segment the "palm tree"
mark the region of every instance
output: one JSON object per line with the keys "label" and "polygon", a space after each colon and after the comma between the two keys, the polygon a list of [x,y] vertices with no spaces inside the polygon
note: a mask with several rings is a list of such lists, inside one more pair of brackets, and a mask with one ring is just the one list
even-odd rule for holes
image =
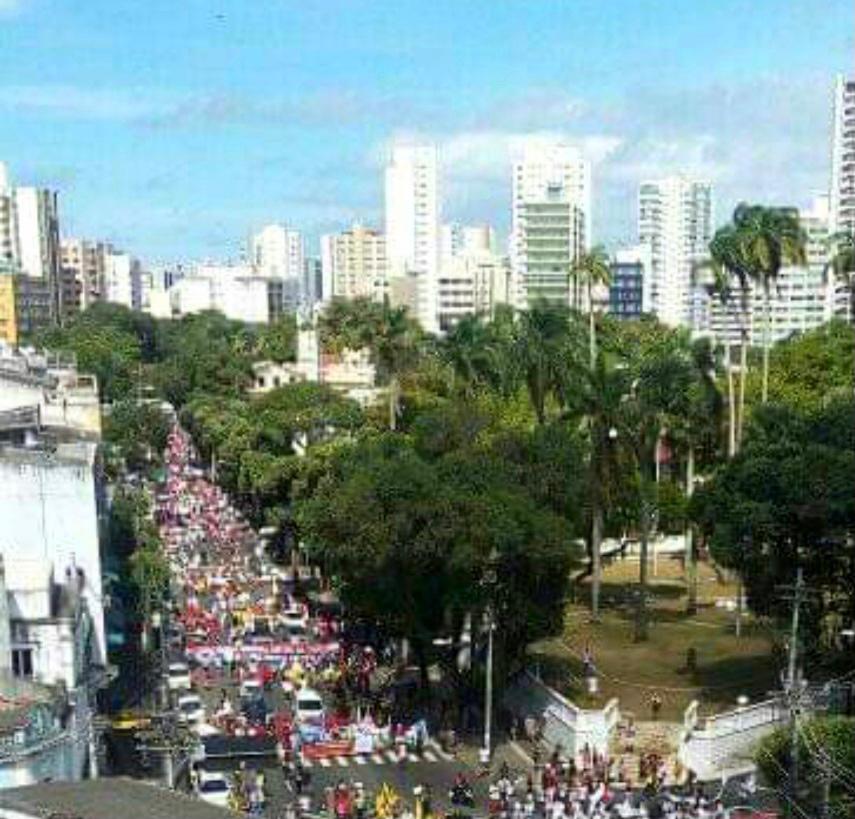
{"label": "palm tree", "polygon": [[389,429],[394,432],[397,428],[397,422],[400,412],[400,379],[402,374],[412,367],[418,355],[418,342],[420,330],[416,322],[409,317],[406,307],[391,307],[387,301],[383,303],[378,322],[373,329],[373,336],[369,342],[369,348],[379,375],[385,380],[388,386],[389,412]]}
{"label": "palm tree", "polygon": [[748,294],[753,271],[743,243],[735,225],[731,223],[717,230],[709,246],[710,258],[708,265],[711,270],[713,291],[718,294],[723,304],[729,305],[735,283],[740,293],[740,339],[739,394],[738,405],[733,395],[731,351],[728,344],[728,359],[727,363],[730,392],[734,410],[731,417],[731,428],[732,442],[730,454],[736,454],[741,440],[745,406],[745,389],[748,367]]}
{"label": "palm tree", "polygon": [[608,285],[611,279],[611,271],[608,255],[602,245],[597,245],[574,261],[571,266],[570,273],[575,286],[582,285],[586,287],[588,306],[589,328],[589,354],[590,370],[594,370],[596,362],[597,349],[596,342],[596,331],[593,300],[593,288],[598,285]]}
{"label": "palm tree", "polygon": [[[835,279],[844,283],[848,291],[850,320],[855,333],[855,234],[847,232],[841,232],[830,237],[829,244],[831,255],[826,267],[826,274],[831,273]],[[855,358],[852,365],[855,366]]]}
{"label": "palm tree", "polygon": [[[731,296],[730,279],[727,270],[708,260],[697,264],[693,272],[693,283],[703,287],[711,299],[716,298],[723,307],[727,311]],[[727,454],[729,458],[734,456],[736,451],[736,431],[737,427],[735,391],[732,360],[732,350],[729,338],[725,338],[724,347],[726,382],[726,394],[728,410],[727,439]]]}
{"label": "palm tree", "polygon": [[601,557],[605,512],[612,506],[619,478],[625,467],[621,453],[629,440],[623,416],[624,397],[628,388],[627,370],[607,366],[604,356],[598,356],[593,369],[581,369],[583,388],[580,407],[583,425],[588,429],[590,442],[589,481],[589,498],[591,513],[590,546],[591,568],[591,620],[598,623],[600,617]]}
{"label": "palm tree", "polygon": [[546,419],[546,407],[550,396],[562,399],[568,369],[572,364],[570,323],[568,308],[544,302],[533,305],[529,310],[520,312],[516,327],[515,356],[522,371],[538,424],[543,424]]}
{"label": "palm tree", "polygon": [[451,367],[466,396],[471,396],[478,386],[488,383],[494,379],[493,369],[494,359],[491,343],[491,327],[478,315],[464,316],[442,341],[440,347],[441,356]]}
{"label": "palm tree", "polygon": [[762,392],[762,402],[766,403],[768,399],[769,359],[771,340],[771,286],[776,281],[783,265],[806,265],[806,234],[800,223],[797,210],[790,208],[761,206],[742,203],[734,210],[733,221],[736,237],[747,266],[748,277],[756,285],[762,287],[764,295],[764,326]]}

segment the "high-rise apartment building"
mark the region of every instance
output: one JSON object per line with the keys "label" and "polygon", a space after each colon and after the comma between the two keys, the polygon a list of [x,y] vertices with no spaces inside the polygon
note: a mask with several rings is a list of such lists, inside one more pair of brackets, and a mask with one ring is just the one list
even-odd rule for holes
{"label": "high-rise apartment building", "polygon": [[701,305],[695,303],[698,296],[693,284],[693,273],[698,263],[706,257],[713,230],[713,190],[709,182],[680,175],[642,182],[639,189],[638,206],[638,230],[639,242],[649,246],[651,255],[650,286],[651,310],[663,323],[673,326],[692,326],[694,313]]}
{"label": "high-rise apartment building", "polygon": [[294,312],[300,307],[303,298],[302,289],[305,267],[303,236],[300,232],[279,224],[269,224],[250,238],[250,262],[256,274],[264,277],[282,280],[282,308],[289,312]]}
{"label": "high-rise apartment building", "polygon": [[142,271],[139,261],[127,253],[110,251],[106,256],[105,263],[105,301],[124,305],[130,309],[137,310],[142,310]]}
{"label": "high-rise apartment building", "polygon": [[0,162],[0,264],[13,265],[18,264],[19,256],[17,222],[15,198],[9,175],[5,164]]}
{"label": "high-rise apartment building", "polygon": [[[835,83],[830,196],[829,230],[831,234],[844,232],[855,233],[855,81],[838,75]],[[833,281],[829,295],[833,314],[855,321],[850,295],[844,283]]]}
{"label": "high-rise apartment building", "polygon": [[385,199],[386,245],[390,282],[389,295],[393,303],[407,304],[427,331],[436,331],[438,324],[438,287],[440,207],[437,148],[432,145],[400,145],[394,147],[385,174]]}
{"label": "high-rise apartment building", "polygon": [[113,251],[109,244],[76,238],[63,238],[60,244],[60,259],[63,288],[63,311],[66,318],[86,308],[106,298],[106,273],[107,257]]}
{"label": "high-rise apartment building", "polygon": [[357,224],[348,230],[337,234],[329,234],[321,237],[324,299],[333,298],[350,299],[360,297],[381,301],[388,295],[388,270],[386,237],[376,230]]}
{"label": "high-rise apartment building", "polygon": [[24,274],[47,282],[51,292],[51,312],[53,319],[58,321],[62,314],[62,284],[60,272],[59,227],[57,193],[33,187],[16,187],[14,191],[19,255],[18,260]]}
{"label": "high-rise apartment building", "polygon": [[624,320],[638,319],[644,313],[649,311],[650,248],[646,245],[639,245],[629,248],[617,249],[610,264],[611,276],[609,287],[609,301],[608,312],[618,318]]}
{"label": "high-rise apartment building", "polygon": [[565,144],[531,141],[525,146],[522,158],[513,166],[513,185],[511,258],[513,273],[516,279],[518,307],[526,307],[540,300],[569,304],[571,296],[569,273],[571,265],[588,247],[591,237],[591,167],[578,150]]}
{"label": "high-rise apartment building", "polygon": [[855,234],[855,81],[838,76],[835,83],[830,200],[830,225],[832,232],[846,231]]}

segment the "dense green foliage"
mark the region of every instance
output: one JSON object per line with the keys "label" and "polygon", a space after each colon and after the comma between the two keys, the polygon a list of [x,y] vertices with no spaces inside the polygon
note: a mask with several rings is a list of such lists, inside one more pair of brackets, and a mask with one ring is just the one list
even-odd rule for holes
{"label": "dense green foliage", "polygon": [[120,580],[119,592],[124,594],[124,606],[145,622],[151,612],[161,607],[166,596],[170,577],[168,563],[162,549],[157,529],[150,516],[150,506],[146,493],[140,488],[125,487],[118,490],[111,505],[108,532],[111,554],[116,561]]}
{"label": "dense green foliage", "polygon": [[[829,789],[829,817],[851,817],[855,808],[852,785],[855,768],[855,719],[839,717],[823,717],[805,720],[799,725],[798,754],[801,787],[796,799],[804,815],[819,816],[824,796],[823,791],[827,781]],[[782,727],[763,739],[759,744],[755,753],[755,760],[766,782],[783,792],[787,790],[789,782],[791,747],[791,736],[789,727]]]}
{"label": "dense green foliage", "polygon": [[[643,553],[657,532],[677,534],[694,526],[698,544],[710,546],[714,559],[742,574],[755,613],[775,617],[784,613],[776,585],[791,581],[797,564],[823,593],[805,614],[814,649],[835,653],[839,629],[855,621],[855,602],[846,581],[855,571],[852,542],[855,464],[852,328],[838,322],[775,345],[769,357],[768,401],[763,402],[761,375],[749,372],[744,409],[730,409],[723,351],[646,317],[631,323],[543,304],[518,312],[503,307],[491,318],[467,317],[439,341],[424,334],[403,308],[360,300],[331,303],[318,328],[325,351],[368,350],[388,401],[364,409],[323,384],[292,384],[258,397],[249,394],[254,361],[293,359],[296,324],[291,318],[266,328],[251,328],[213,313],[160,322],[114,306],[97,306],[44,338],[51,346],[76,353],[82,370],[93,370],[111,407],[104,436],[132,470],[156,463],[166,430],[156,402],[170,400],[225,488],[256,524],[276,525],[279,544],[305,543],[324,560],[353,610],[419,642],[426,654],[432,638],[458,629],[463,612],[482,611],[487,601],[478,583],[493,547],[505,562],[503,623],[510,655],[518,653],[529,639],[557,628],[568,584],[598,575],[602,537],[636,538]],[[725,242],[717,258],[732,281],[746,260]],[[637,636],[646,637],[644,593],[638,599]],[[728,459],[728,433],[738,423],[738,453]],[[593,273],[579,268],[574,274],[586,288],[588,275],[600,276],[596,258]],[[390,606],[394,593],[407,589],[406,606]],[[639,585],[646,586],[646,561],[641,562]],[[139,581],[150,574],[139,557]],[[700,487],[689,503],[692,475]]]}

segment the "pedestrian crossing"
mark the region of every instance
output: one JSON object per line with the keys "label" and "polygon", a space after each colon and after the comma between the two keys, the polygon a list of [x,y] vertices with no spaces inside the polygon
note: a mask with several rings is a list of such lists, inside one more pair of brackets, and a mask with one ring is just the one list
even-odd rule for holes
{"label": "pedestrian crossing", "polygon": [[326,768],[374,765],[375,766],[408,764],[417,763],[435,763],[454,760],[453,756],[443,751],[438,746],[423,750],[420,755],[409,751],[403,759],[397,750],[387,750],[375,752],[371,754],[340,755],[315,759],[304,757],[302,765],[306,768]]}

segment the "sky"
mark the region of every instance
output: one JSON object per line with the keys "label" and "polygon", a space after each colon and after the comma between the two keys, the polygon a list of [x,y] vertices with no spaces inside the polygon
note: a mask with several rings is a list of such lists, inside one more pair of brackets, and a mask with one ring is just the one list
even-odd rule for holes
{"label": "sky", "polygon": [[63,234],[110,240],[147,261],[237,258],[251,230],[278,221],[306,231],[309,254],[317,254],[317,236],[359,221],[382,226],[382,167],[388,147],[397,139],[427,139],[440,145],[444,217],[449,220],[492,223],[504,233],[509,225],[511,161],[526,135],[554,136],[579,145],[593,162],[594,240],[612,245],[635,239],[636,190],[641,179],[680,171],[709,178],[715,185],[717,222],[740,200],[803,206],[828,185],[833,76],[855,71],[855,10],[848,0],[130,0],[0,0],[0,156],[17,184],[38,184],[59,190]]}

